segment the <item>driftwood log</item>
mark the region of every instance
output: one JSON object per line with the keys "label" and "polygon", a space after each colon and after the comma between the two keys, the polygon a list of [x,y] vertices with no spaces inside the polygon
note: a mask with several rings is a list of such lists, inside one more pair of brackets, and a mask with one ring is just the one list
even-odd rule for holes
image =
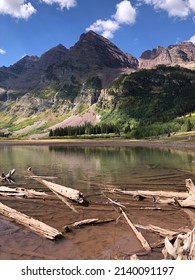
{"label": "driftwood log", "polygon": [[39,192],[32,189],[27,189],[16,187],[18,188],[12,188],[5,186],[0,186],[0,196],[11,196],[25,198],[45,198],[50,196],[43,192]]}
{"label": "driftwood log", "polygon": [[191,179],[187,179],[185,180],[186,184],[187,192],[177,192],[169,191],[171,192],[165,191],[152,191],[144,190],[130,191],[126,191],[119,189],[108,190],[111,192],[122,194],[131,195],[136,199],[138,200],[142,200],[145,198],[152,198],[154,203],[168,204],[175,203],[180,206],[183,207],[190,207],[195,208],[195,186]]}
{"label": "driftwood log", "polygon": [[131,221],[121,207],[120,209],[127,223],[133,231],[136,236],[145,250],[147,251],[145,252],[149,252],[151,251],[151,247],[150,246],[146,240],[140,232],[139,232]]}
{"label": "driftwood log", "polygon": [[172,244],[166,236],[165,240],[165,246],[162,251],[163,254],[165,259],[180,260],[195,260],[195,227],[192,231],[186,234],[179,234],[175,240],[176,241]]}
{"label": "driftwood log", "polygon": [[28,172],[29,170],[32,176],[30,177],[33,179],[34,179],[42,184],[48,188],[60,199],[65,203],[68,205],[63,198],[64,197],[69,199],[73,201],[83,205],[87,205],[88,203],[85,199],[83,194],[78,190],[66,187],[52,182],[48,181],[44,179],[40,176],[35,176],[31,170],[31,168],[28,168]]}
{"label": "driftwood log", "polygon": [[14,174],[16,170],[14,169],[12,169],[5,175],[3,172],[0,178],[1,181],[8,182],[10,184],[15,182],[13,180],[12,177]]}
{"label": "driftwood log", "polygon": [[62,233],[55,229],[49,226],[44,223],[39,221],[20,212],[16,211],[16,210],[5,205],[1,203],[0,204],[0,214],[1,214],[9,218],[14,219],[15,222],[20,224],[43,236],[49,239],[53,240],[57,238],[62,236]]}
{"label": "driftwood log", "polygon": [[186,179],[186,187],[190,195],[195,195],[195,186],[191,179]]}
{"label": "driftwood log", "polygon": [[195,195],[190,195],[190,196],[186,198],[186,199],[182,201],[183,200],[175,200],[178,205],[182,207],[186,207],[195,208]]}
{"label": "driftwood log", "polygon": [[139,228],[152,231],[158,234],[163,237],[167,237],[171,239],[178,235],[179,233],[178,231],[174,231],[162,228],[157,226],[151,225],[144,226],[142,225],[136,225],[138,224],[134,225],[138,228]]}
{"label": "driftwood log", "polygon": [[76,202],[80,204],[83,204],[85,201],[83,194],[78,190],[70,188],[68,188],[64,186],[42,179],[38,179],[39,183],[40,182],[47,187],[52,191],[54,191],[54,193],[58,193],[58,194]]}
{"label": "driftwood log", "polygon": [[63,229],[66,231],[70,231],[74,228],[80,227],[88,225],[95,225],[99,224],[112,222],[116,220],[114,219],[101,220],[97,218],[93,218],[91,219],[87,219],[79,221],[69,225],[64,226]]}
{"label": "driftwood log", "polygon": [[186,179],[186,187],[188,191],[188,196],[187,198],[183,200],[179,200],[177,199],[175,200],[178,205],[182,207],[188,207],[195,208],[195,186],[191,179]]}
{"label": "driftwood log", "polygon": [[165,191],[152,191],[144,190],[130,191],[126,191],[119,189],[112,189],[114,190],[110,190],[110,192],[114,192],[116,193],[130,195],[135,197],[140,196],[144,198],[145,197],[162,197],[169,198],[174,197],[178,198],[183,199],[187,198],[189,195],[189,193],[185,192],[175,192],[169,191],[171,192]]}

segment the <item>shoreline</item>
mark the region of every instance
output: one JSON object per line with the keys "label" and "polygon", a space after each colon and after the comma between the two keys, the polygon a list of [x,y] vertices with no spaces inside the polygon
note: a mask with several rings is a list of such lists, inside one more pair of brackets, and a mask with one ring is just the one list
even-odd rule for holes
{"label": "shoreline", "polygon": [[190,141],[188,142],[180,141],[178,140],[174,141],[153,140],[128,140],[122,139],[118,140],[112,139],[114,140],[108,139],[81,139],[83,140],[77,139],[52,139],[54,140],[46,139],[40,139],[36,140],[32,139],[34,140],[0,140],[0,146],[56,146],[61,146],[74,147],[78,146],[79,147],[84,146],[84,147],[88,146],[93,147],[138,147],[159,148],[163,148],[186,149],[194,149],[195,147],[195,143]]}

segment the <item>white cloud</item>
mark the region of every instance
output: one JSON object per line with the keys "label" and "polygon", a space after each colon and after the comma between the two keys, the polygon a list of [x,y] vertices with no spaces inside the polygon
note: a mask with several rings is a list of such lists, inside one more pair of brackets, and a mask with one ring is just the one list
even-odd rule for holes
{"label": "white cloud", "polygon": [[0,48],[0,54],[5,54],[7,52],[5,50]]}
{"label": "white cloud", "polygon": [[189,0],[189,7],[193,10],[191,11],[195,12],[195,1],[193,0]]}
{"label": "white cloud", "polygon": [[26,1],[24,0],[8,0],[10,1],[4,0],[0,0],[0,14],[6,14],[18,19],[20,18],[25,19],[27,20],[32,14],[36,13],[36,9],[34,8],[30,2],[29,2],[25,4]]}
{"label": "white cloud", "polygon": [[143,2],[146,4],[152,5],[154,8],[158,10],[159,9],[166,11],[170,17],[177,17],[184,18],[188,16],[193,8],[195,12],[195,5],[194,0],[140,0],[138,1]]}
{"label": "white cloud", "polygon": [[195,35],[193,35],[189,40],[189,42],[193,42],[191,43],[195,44]]}
{"label": "white cloud", "polygon": [[107,38],[113,38],[114,34],[114,32],[118,30],[119,28],[119,24],[115,21],[110,19],[106,20],[102,20],[100,19],[98,20],[86,29],[86,31],[88,31],[92,30],[96,32],[103,34],[101,35]]}
{"label": "white cloud", "polygon": [[118,23],[123,24],[131,24],[135,23],[136,17],[136,12],[135,8],[133,8],[130,1],[125,0],[116,5],[117,10],[114,16],[113,17]]}
{"label": "white cloud", "polygon": [[119,29],[122,24],[125,24],[130,25],[135,23],[136,17],[136,10],[133,6],[132,8],[131,2],[127,0],[122,1],[116,5],[116,14],[112,15],[110,19],[106,20],[102,20],[100,19],[95,22],[87,28],[86,27],[86,31],[92,30],[99,33],[103,36],[109,39],[110,39],[114,37],[114,33]]}
{"label": "white cloud", "polygon": [[46,2],[45,3],[50,5],[54,4],[58,4],[60,7],[62,11],[65,8],[69,9],[76,6],[77,5],[77,1],[75,0],[42,0],[42,2]]}

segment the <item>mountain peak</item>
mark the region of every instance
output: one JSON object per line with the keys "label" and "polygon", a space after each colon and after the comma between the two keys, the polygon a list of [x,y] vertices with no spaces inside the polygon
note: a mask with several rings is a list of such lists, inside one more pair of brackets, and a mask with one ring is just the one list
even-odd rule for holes
{"label": "mountain peak", "polygon": [[138,62],[133,56],[129,55],[128,56],[124,53],[115,45],[110,41],[102,36],[91,30],[81,35],[79,40],[74,46],[70,48],[70,53],[71,57],[73,57],[75,61],[79,61],[87,67],[93,65],[97,68],[107,67],[112,68],[127,68],[125,67],[133,68],[137,68]]}

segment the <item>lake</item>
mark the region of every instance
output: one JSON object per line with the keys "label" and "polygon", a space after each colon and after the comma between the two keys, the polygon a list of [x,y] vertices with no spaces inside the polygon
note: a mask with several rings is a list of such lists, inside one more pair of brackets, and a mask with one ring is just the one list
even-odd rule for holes
{"label": "lake", "polygon": [[[195,180],[195,165],[191,163],[195,158],[195,150],[175,150],[171,148],[121,147],[72,147],[55,145],[37,146],[0,146],[0,171],[5,173],[13,168],[17,169],[14,177],[16,186],[44,191],[49,193],[48,189],[35,181],[28,178],[27,169],[30,165],[36,175],[56,176],[55,182],[70,188],[79,189],[93,205],[107,207],[108,201],[101,193],[107,188],[120,188],[128,190],[142,189],[147,190],[159,190],[186,191],[185,184],[185,179],[190,178]],[[104,226],[86,227],[65,235],[65,240],[58,241],[54,244],[11,222],[5,218],[1,217],[0,222],[0,259],[100,259],[109,259],[128,251],[133,253],[136,249],[136,244],[132,245],[132,237],[129,241],[129,230],[123,221],[118,226],[109,224]],[[75,214],[56,198],[55,205],[50,202],[11,198],[0,198],[2,202],[18,210],[41,220],[59,229],[64,225],[90,217],[109,217],[118,216],[114,210],[109,208],[104,211],[95,210],[79,209],[79,214]],[[135,223],[151,223],[150,219],[162,226],[168,213],[173,216],[166,219],[169,226],[176,216],[184,219],[172,225],[172,230],[179,225],[188,226],[189,222],[182,210],[168,207],[161,213],[137,210],[137,204],[130,207],[132,217]],[[159,250],[156,254],[145,258],[157,259],[162,257]],[[6,251],[6,243],[11,249]],[[155,237],[147,236],[153,241]]]}
{"label": "lake", "polygon": [[181,151],[170,149],[164,149],[137,147],[74,147],[52,146],[7,146],[5,147],[0,147],[0,172],[6,172],[13,168],[17,169],[15,177],[17,185],[22,181],[28,167],[31,166],[34,172],[39,175],[57,176],[59,184],[64,184],[68,187],[75,188],[81,188],[82,191],[93,191],[89,188],[95,183],[110,184],[125,186],[132,186],[133,187],[151,184],[151,188],[155,184],[155,188],[160,188],[161,184],[170,184],[173,188],[177,188],[185,183],[182,180],[186,173],[192,176],[195,174],[195,165],[191,163],[195,158],[195,151]]}

